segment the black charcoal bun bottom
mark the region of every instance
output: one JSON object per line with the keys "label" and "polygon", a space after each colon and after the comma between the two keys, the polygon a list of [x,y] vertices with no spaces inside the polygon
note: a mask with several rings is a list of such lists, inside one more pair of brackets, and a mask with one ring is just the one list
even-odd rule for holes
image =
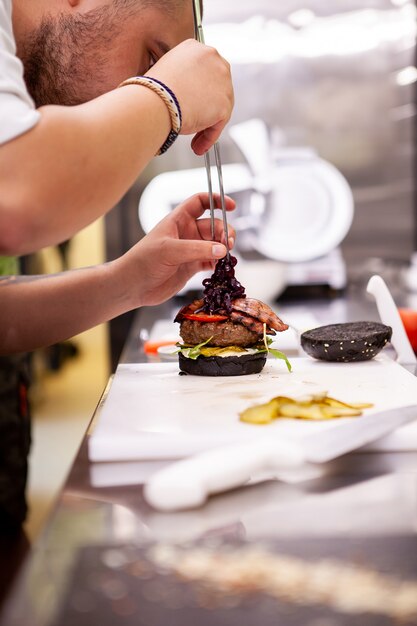
{"label": "black charcoal bun bottom", "polygon": [[328,325],[316,328],[302,333],[301,338],[301,346],[309,355],[317,359],[336,362],[350,362],[371,360],[390,341],[392,334],[392,328],[381,323],[366,321]]}
{"label": "black charcoal bun bottom", "polygon": [[216,356],[206,357],[201,355],[196,359],[190,359],[179,353],[179,365],[180,371],[188,374],[202,376],[236,376],[254,374],[261,372],[267,360],[267,354],[262,352],[251,354],[243,354],[239,356],[232,356],[224,357]]}

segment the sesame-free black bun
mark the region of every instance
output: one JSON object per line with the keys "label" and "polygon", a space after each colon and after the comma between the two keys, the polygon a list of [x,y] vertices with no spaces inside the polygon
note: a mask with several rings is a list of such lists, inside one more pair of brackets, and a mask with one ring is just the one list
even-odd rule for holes
{"label": "sesame-free black bun", "polygon": [[179,367],[181,371],[191,375],[204,376],[238,376],[259,373],[263,368],[266,362],[267,357],[266,353],[245,354],[225,357],[215,356],[206,357],[201,355],[196,359],[187,358],[183,354],[179,353]]}
{"label": "sesame-free black bun", "polygon": [[357,322],[327,325],[304,332],[301,336],[301,346],[309,355],[317,359],[338,362],[349,362],[370,360],[390,341],[392,334],[392,328],[381,323],[366,321]]}

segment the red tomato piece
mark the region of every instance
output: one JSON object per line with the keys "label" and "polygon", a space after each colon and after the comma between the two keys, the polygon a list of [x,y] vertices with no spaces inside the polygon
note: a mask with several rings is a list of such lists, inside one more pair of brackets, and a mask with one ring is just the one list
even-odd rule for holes
{"label": "red tomato piece", "polygon": [[190,320],[204,322],[217,322],[227,320],[227,316],[219,314],[196,313],[191,314],[183,314],[183,317]]}
{"label": "red tomato piece", "polygon": [[410,309],[400,308],[399,311],[400,316],[411,344],[415,352],[417,352],[417,311]]}

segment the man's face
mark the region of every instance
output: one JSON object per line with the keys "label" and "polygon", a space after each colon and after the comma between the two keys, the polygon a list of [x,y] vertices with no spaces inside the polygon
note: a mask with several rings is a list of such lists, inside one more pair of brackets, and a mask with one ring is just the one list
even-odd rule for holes
{"label": "man's face", "polygon": [[172,15],[158,7],[142,6],[140,0],[128,8],[122,8],[113,0],[95,0],[95,8],[85,13],[75,11],[43,16],[38,25],[20,42],[19,49],[25,68],[25,79],[29,90],[37,106],[48,104],[76,105],[87,101],[114,88],[128,77],[145,73],[164,53],[185,39],[194,37],[192,2],[184,2],[184,8]]}

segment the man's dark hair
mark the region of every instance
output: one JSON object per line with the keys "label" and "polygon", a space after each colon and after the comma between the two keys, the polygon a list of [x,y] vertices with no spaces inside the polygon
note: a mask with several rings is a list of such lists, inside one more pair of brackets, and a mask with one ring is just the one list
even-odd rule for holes
{"label": "man's dark hair", "polygon": [[[170,13],[174,15],[178,13],[178,11],[182,10],[187,2],[191,4],[193,0],[115,0],[116,4],[120,6],[128,9],[132,8],[136,8],[140,5],[146,8],[152,7],[156,7],[165,10]],[[199,0],[200,4],[201,13],[203,16],[203,0]]]}

